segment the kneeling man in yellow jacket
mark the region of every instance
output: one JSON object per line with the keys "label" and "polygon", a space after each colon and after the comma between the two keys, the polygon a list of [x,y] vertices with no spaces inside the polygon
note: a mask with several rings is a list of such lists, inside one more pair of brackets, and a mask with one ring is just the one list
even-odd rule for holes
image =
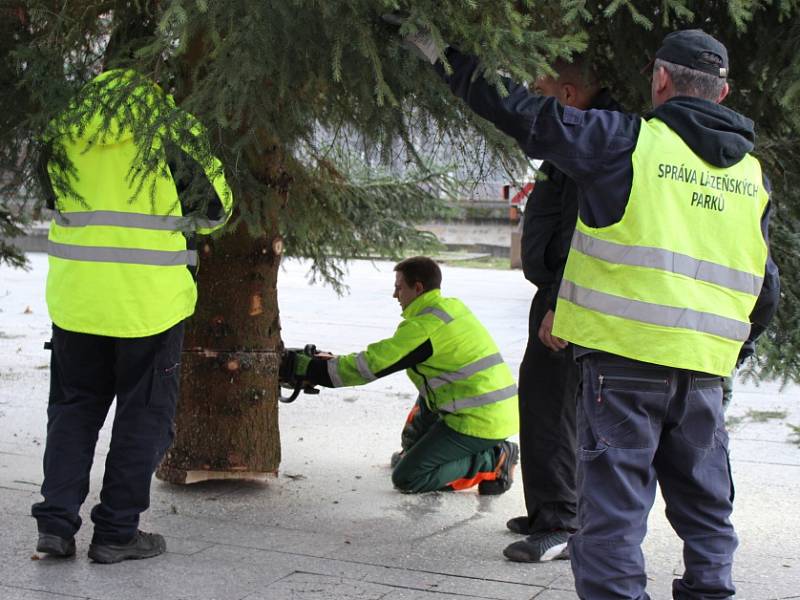
{"label": "kneeling man in yellow jacket", "polygon": [[442,275],[437,263],[426,257],[412,257],[397,264],[394,294],[403,309],[403,320],[392,337],[371,344],[362,352],[330,358],[308,357],[298,362],[297,373],[313,384],[334,387],[361,385],[403,369],[419,390],[419,397],[409,416],[403,435],[403,450],[393,468],[392,481],[399,490],[412,493],[440,490],[459,490],[477,486],[480,494],[501,494],[509,489],[518,457],[517,445],[505,439],[518,431],[517,389],[512,374],[487,330],[459,299],[442,297],[440,289]]}

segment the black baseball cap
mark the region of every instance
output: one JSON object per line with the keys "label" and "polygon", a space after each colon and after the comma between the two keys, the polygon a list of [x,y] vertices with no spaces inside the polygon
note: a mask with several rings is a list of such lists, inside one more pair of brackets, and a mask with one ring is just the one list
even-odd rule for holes
{"label": "black baseball cap", "polygon": [[689,29],[672,32],[665,37],[661,46],[655,54],[655,58],[714,75],[721,78],[727,77],[729,67],[727,50],[724,45],[710,35],[699,29]]}

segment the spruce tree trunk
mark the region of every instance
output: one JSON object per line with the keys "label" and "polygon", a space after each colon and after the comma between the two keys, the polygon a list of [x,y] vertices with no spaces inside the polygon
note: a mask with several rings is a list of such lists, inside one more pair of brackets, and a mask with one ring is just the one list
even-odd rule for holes
{"label": "spruce tree trunk", "polygon": [[181,370],[181,392],[175,421],[176,437],[157,472],[158,478],[174,483],[190,483],[210,479],[264,479],[270,474],[276,474],[280,461],[280,445],[277,404],[278,391],[277,382],[281,344],[276,284],[283,243],[274,226],[262,237],[254,238],[241,223],[236,230],[218,239],[204,239],[199,243],[200,267],[198,282],[199,298],[195,314],[187,322]]}

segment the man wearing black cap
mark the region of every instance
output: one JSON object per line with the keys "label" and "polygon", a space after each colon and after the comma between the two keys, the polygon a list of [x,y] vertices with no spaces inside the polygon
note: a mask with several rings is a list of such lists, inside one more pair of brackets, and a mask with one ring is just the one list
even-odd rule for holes
{"label": "man wearing black cap", "polygon": [[[579,198],[579,217],[559,293],[552,335],[570,342],[583,372],[582,392],[578,402],[578,529],[568,543],[577,592],[582,599],[648,599],[641,545],[658,481],[665,501],[667,518],[684,543],[685,572],[672,583],[674,599],[718,599],[734,597],[731,567],[737,539],[729,519],[733,495],[722,406],[722,377],[753,350],[753,341],[767,326],[777,307],[779,276],[768,252],[769,185],[751,152],[754,144],[753,121],[720,105],[727,94],[728,56],[724,46],[701,30],[685,30],[667,35],[653,62],[651,94],[654,110],[645,117],[602,110],[584,110],[562,105],[555,99],[533,95],[524,87],[507,80],[508,94],[503,97],[477,73],[478,61],[451,48],[443,50],[419,33],[408,39],[434,65],[442,78],[474,111],[517,140],[528,156],[550,161],[577,183]],[[444,57],[452,68],[449,75],[441,65]]]}

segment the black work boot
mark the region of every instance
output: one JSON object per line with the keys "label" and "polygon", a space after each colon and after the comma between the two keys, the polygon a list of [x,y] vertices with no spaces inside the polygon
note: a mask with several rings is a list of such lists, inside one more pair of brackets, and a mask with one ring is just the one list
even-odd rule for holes
{"label": "black work boot", "polygon": [[39,533],[36,551],[41,553],[45,553],[56,557],[60,557],[64,558],[74,556],[76,548],[74,537],[67,539],[56,535],[44,533]]}
{"label": "black work boot", "polygon": [[509,490],[513,482],[513,476],[515,467],[519,460],[519,448],[517,444],[513,442],[505,441],[498,445],[499,452],[495,468],[496,478],[493,480],[481,481],[478,486],[478,492],[482,495],[497,495],[502,494]]}
{"label": "black work boot", "polygon": [[394,452],[391,456],[390,462],[390,466],[393,470],[404,456],[404,450]]}
{"label": "black work boot", "polygon": [[523,515],[507,520],[506,527],[512,532],[523,535],[528,535],[532,533],[530,526],[530,520],[527,515]]}
{"label": "black work boot", "polygon": [[157,556],[166,551],[166,543],[164,537],[156,533],[146,533],[138,530],[136,536],[126,544],[91,544],[88,553],[89,558],[98,563],[109,564],[131,559],[143,559]]}

